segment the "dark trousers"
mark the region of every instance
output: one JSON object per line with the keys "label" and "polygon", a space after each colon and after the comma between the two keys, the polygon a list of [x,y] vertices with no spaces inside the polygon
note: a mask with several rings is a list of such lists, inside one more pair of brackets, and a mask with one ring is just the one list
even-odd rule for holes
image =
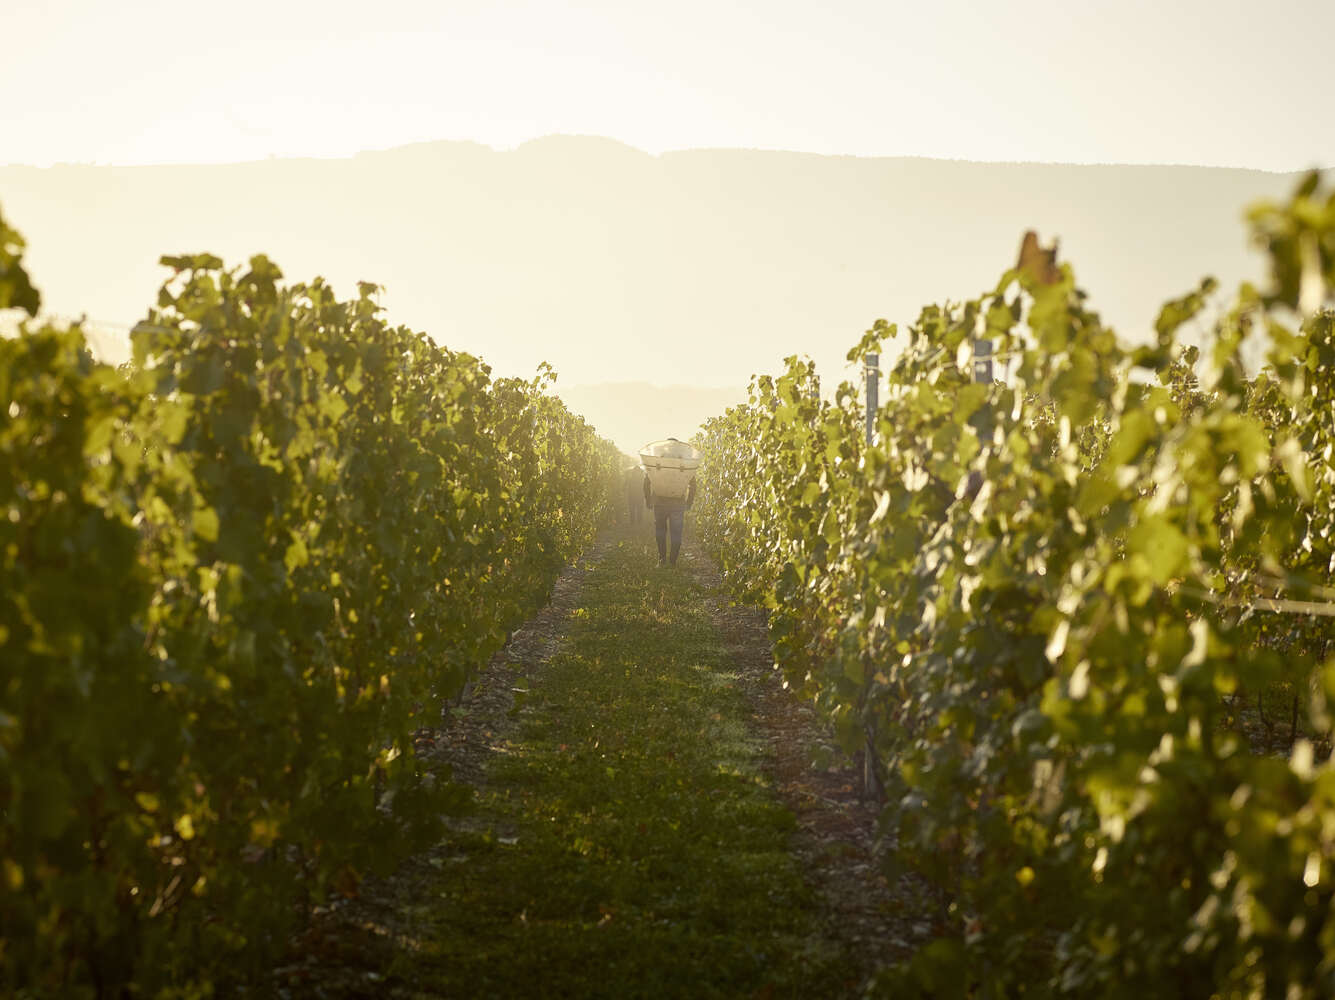
{"label": "dark trousers", "polygon": [[660,560],[669,559],[667,543],[670,528],[671,541],[670,562],[675,565],[681,544],[684,524],[684,510],[680,507],[670,506],[660,502],[655,507],[655,534]]}

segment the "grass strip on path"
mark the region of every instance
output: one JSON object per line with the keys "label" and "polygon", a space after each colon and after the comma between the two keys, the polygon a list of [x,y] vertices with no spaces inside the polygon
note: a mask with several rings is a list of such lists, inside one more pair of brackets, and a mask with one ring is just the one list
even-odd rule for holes
{"label": "grass strip on path", "polygon": [[683,571],[659,569],[649,543],[621,537],[585,575],[580,605],[570,617],[564,644],[522,698],[520,726],[506,753],[493,764],[468,833],[454,833],[440,854],[438,876],[427,889],[437,904],[421,908],[416,950],[398,953],[385,983],[445,996],[694,997],[816,997],[846,994],[842,956],[815,931],[813,903],[786,845],[795,822],[763,785],[760,750],[745,730],[749,710],[699,589]]}

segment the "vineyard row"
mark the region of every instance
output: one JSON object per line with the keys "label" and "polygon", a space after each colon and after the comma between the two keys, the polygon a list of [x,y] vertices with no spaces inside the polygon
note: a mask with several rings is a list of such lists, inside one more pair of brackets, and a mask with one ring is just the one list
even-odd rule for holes
{"label": "vineyard row", "polygon": [[[414,730],[438,724],[442,707],[547,595],[556,575],[610,514],[621,468],[617,450],[548,393],[549,371],[530,381],[492,378],[486,364],[383,321],[367,284],[354,300],[340,302],[322,280],[284,286],[278,267],[260,255],[236,271],[205,255],[163,259],[174,273],[133,335],[133,362],[117,370],[92,360],[80,330],[26,322],[19,337],[0,340],[0,993],[32,995],[204,995],[232,975],[268,962],[303,912],[434,840],[460,793],[425,774],[414,754]],[[23,240],[0,222],[0,307],[36,313],[40,299],[22,267]]]}
{"label": "vineyard row", "polygon": [[[1212,279],[1162,307],[1153,344],[1127,348],[1091,307],[1068,266],[1028,239],[1019,263],[978,299],[924,308],[888,369],[868,441],[858,387],[846,383],[824,402],[811,363],[791,357],[783,375],[754,380],[750,401],[709,422],[697,442],[706,457],[698,506],[705,540],[739,593],[768,605],[777,662],[790,685],[822,707],[849,750],[866,752],[872,785],[884,784],[884,824],[895,862],[930,878],[942,895],[947,933],[881,982],[889,996],[1335,996],[1335,770],[1329,761],[1335,677],[1330,616],[1269,614],[1265,609],[1328,606],[1335,552],[1335,192],[1314,172],[1281,204],[1258,204],[1248,215],[1254,241],[1269,257],[1268,281],[1223,301]],[[1287,754],[1253,744],[1239,715],[1248,695],[1297,697],[1304,734]],[[1005,379],[974,380],[974,345],[987,340],[1008,363]],[[848,356],[862,362],[899,331],[879,321]],[[1260,372],[1243,365],[1253,346],[1267,358]]]}

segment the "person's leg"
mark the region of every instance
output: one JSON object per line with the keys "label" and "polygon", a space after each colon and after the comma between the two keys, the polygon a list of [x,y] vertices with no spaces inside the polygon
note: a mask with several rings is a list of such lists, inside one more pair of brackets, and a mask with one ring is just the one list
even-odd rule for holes
{"label": "person's leg", "polygon": [[666,560],[667,551],[668,511],[657,507],[654,512],[655,516],[655,534],[659,555],[660,564]]}
{"label": "person's leg", "polygon": [[679,510],[671,513],[670,517],[671,535],[671,544],[670,561],[674,566],[677,560],[682,541],[684,522],[684,512]]}

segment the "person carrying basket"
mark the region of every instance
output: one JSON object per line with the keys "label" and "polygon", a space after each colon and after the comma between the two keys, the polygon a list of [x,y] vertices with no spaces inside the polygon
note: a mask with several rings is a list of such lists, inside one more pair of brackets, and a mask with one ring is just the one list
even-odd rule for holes
{"label": "person carrying basket", "polygon": [[675,438],[668,438],[645,446],[640,450],[641,466],[644,470],[643,491],[646,505],[654,511],[655,534],[659,555],[659,565],[676,564],[684,530],[684,512],[692,506],[695,495],[695,473],[702,456],[697,450]]}

